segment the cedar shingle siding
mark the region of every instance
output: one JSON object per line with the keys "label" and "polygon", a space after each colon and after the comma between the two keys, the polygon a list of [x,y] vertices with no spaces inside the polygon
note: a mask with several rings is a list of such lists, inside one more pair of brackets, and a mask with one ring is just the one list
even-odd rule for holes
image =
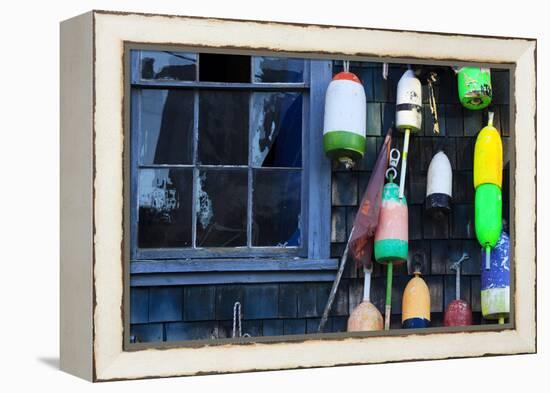
{"label": "cedar shingle siding", "polygon": [[[421,254],[423,262],[422,272],[430,289],[431,297],[432,326],[442,326],[444,307],[454,299],[455,287],[454,273],[450,268],[450,262],[459,258],[463,251],[469,252],[471,257],[462,267],[462,297],[472,304],[475,324],[484,323],[480,314],[480,248],[475,237],[472,172],[475,137],[486,121],[486,111],[470,111],[462,108],[457,98],[456,78],[450,72],[442,77],[441,84],[435,88],[441,134],[436,136],[432,130],[432,122],[425,88],[423,130],[411,137],[407,186],[409,206],[410,255]],[[131,288],[131,334],[140,342],[231,337],[233,305],[235,301],[240,301],[243,308],[243,332],[253,336],[315,333],[331,286],[331,282],[145,287]],[[370,65],[361,69],[354,69],[352,63],[352,71],[357,73],[366,86],[368,105],[368,122],[366,156],[353,171],[346,171],[333,166],[332,181],[331,255],[340,258],[357,209],[358,203],[366,186],[385,132],[395,117],[395,88],[405,67],[391,66],[388,81],[383,81],[380,65]],[[450,160],[453,170],[453,204],[451,214],[438,222],[425,214],[423,205],[426,186],[426,172],[432,156],[439,150],[444,150]],[[492,77],[494,94],[492,108],[495,113],[495,125],[502,133],[505,152],[503,191],[503,216],[509,222],[509,117],[508,71],[494,71]],[[342,281],[325,331],[345,331],[348,314],[362,299],[362,274],[349,263]],[[411,266],[397,266],[394,270],[392,327],[399,328],[401,321],[401,298],[404,287],[410,278]],[[383,312],[385,291],[385,269],[376,263],[372,278],[371,301]],[[393,146],[402,149],[402,135],[396,131]]]}

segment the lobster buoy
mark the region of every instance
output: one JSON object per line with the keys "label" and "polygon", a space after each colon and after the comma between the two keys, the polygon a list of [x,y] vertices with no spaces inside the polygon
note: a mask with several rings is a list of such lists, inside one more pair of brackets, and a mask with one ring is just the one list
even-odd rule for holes
{"label": "lobster buoy", "polygon": [[480,185],[488,183],[494,184],[499,187],[502,187],[503,153],[502,141],[498,130],[492,124],[492,112],[489,116],[489,124],[480,131],[476,139],[474,154],[474,187],[476,188]]}
{"label": "lobster buoy", "polygon": [[465,300],[459,299],[455,299],[448,305],[445,311],[444,318],[444,327],[457,326],[468,326],[472,325],[472,310],[469,304]]}
{"label": "lobster buoy", "polygon": [[492,101],[492,90],[490,69],[486,68],[472,67],[463,67],[456,70],[458,82],[458,91],[459,99],[463,106],[468,109],[475,110],[486,108]]}
{"label": "lobster buoy", "polygon": [[362,301],[352,312],[348,320],[347,331],[349,332],[372,331],[383,330],[383,319],[382,315],[375,305],[369,301]]}
{"label": "lobster buoy", "polygon": [[379,221],[375,232],[374,251],[376,261],[383,264],[390,263],[401,263],[407,260],[408,252],[408,213],[407,202],[405,198],[399,199],[399,188],[394,182],[390,182],[384,185],[382,196],[382,202],[379,215]]}
{"label": "lobster buoy", "polygon": [[364,269],[364,282],[363,299],[361,303],[353,310],[348,319],[347,330],[348,332],[369,331],[373,331],[382,330],[384,321],[380,312],[374,304],[370,302],[370,289],[372,268],[370,269]]}
{"label": "lobster buoy", "polygon": [[403,293],[402,302],[402,324],[403,328],[422,328],[429,327],[430,323],[430,296],[429,289],[425,281],[420,276],[420,266],[418,263],[415,267],[414,276],[408,283]]}
{"label": "lobster buoy", "polygon": [[444,314],[444,326],[468,326],[472,325],[472,310],[467,301],[461,299],[460,292],[460,276],[461,268],[460,264],[464,261],[470,258],[468,254],[464,253],[460,259],[451,266],[451,269],[456,270],[456,289],[455,287],[456,294],[455,298],[447,307]]}
{"label": "lobster buoy", "polygon": [[420,131],[422,124],[422,91],[420,79],[416,78],[413,71],[409,69],[403,73],[397,85],[396,104],[396,127],[403,131],[408,129],[414,133]]}
{"label": "lobster buoy", "polygon": [[481,276],[481,304],[482,314],[484,318],[492,320],[499,320],[499,323],[504,323],[504,319],[508,318],[510,310],[510,272],[509,249],[509,235],[503,231],[490,256],[490,269],[482,269]]}
{"label": "lobster buoy", "polygon": [[450,162],[446,154],[442,151],[441,151],[434,155],[429,165],[427,177],[426,202],[426,211],[434,213],[447,213],[451,211],[452,188],[452,170]]}
{"label": "lobster buoy", "polygon": [[475,195],[475,230],[476,236],[480,244],[488,254],[487,257],[490,255],[490,251],[496,244],[499,238],[502,227],[502,196],[500,187],[488,183],[479,186],[476,190]]}
{"label": "lobster buoy", "polygon": [[489,124],[481,130],[476,140],[474,155],[474,176],[475,198],[475,230],[478,241],[485,250],[486,256],[485,269],[489,269],[490,259],[490,251],[496,244],[500,236],[502,228],[502,195],[501,191],[502,181],[502,142],[499,133],[492,125],[493,113],[489,112]]}
{"label": "lobster buoy", "polygon": [[[400,264],[407,260],[408,252],[408,210],[406,198],[399,198],[399,187],[393,181],[393,176],[390,172],[396,173],[394,165],[396,166],[399,158],[396,158],[391,158],[389,162],[394,161],[391,168],[386,173],[390,181],[383,188],[378,223],[375,233],[374,246],[374,254],[376,262],[386,265],[387,270],[385,312],[385,324],[384,329],[388,331],[390,327],[391,311],[391,301],[393,274],[393,263]],[[390,156],[396,151],[399,157],[398,150],[391,149]]]}
{"label": "lobster buoy", "polygon": [[350,72],[340,72],[334,76],[326,91],[324,121],[323,141],[325,153],[331,158],[340,161],[348,167],[352,167],[356,161],[361,159],[365,153],[366,133],[366,97],[363,85],[358,77]]}
{"label": "lobster buoy", "polygon": [[408,69],[402,76],[399,81],[397,86],[396,105],[396,127],[405,133],[404,139],[401,170],[400,177],[400,182],[399,197],[403,199],[404,193],[405,179],[407,164],[407,160],[409,145],[410,133],[416,133],[421,129],[422,123],[422,90],[420,80],[416,78],[412,70]]}

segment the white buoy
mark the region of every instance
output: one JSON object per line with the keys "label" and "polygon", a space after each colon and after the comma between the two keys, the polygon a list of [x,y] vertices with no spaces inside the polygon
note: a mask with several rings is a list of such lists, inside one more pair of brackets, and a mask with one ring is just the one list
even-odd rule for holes
{"label": "white buoy", "polygon": [[429,165],[427,177],[426,200],[426,210],[430,212],[435,212],[447,213],[451,210],[452,188],[452,168],[449,160],[446,154],[442,151],[441,151],[434,155]]}
{"label": "white buoy", "polygon": [[412,70],[408,69],[402,76],[399,81],[397,86],[396,107],[396,127],[405,133],[402,158],[402,164],[400,176],[400,184],[399,197],[403,198],[404,194],[405,178],[406,172],[410,133],[415,133],[419,131],[422,125],[422,92],[420,80],[416,78]]}

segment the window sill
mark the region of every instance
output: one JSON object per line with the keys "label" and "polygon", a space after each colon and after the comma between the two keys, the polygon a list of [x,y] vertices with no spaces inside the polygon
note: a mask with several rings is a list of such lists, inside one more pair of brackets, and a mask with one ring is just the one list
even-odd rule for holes
{"label": "window sill", "polygon": [[307,259],[303,258],[289,259],[268,259],[255,258],[251,259],[191,260],[134,261],[130,263],[130,286],[186,285],[244,283],[287,282],[324,281],[333,281],[338,265],[338,259]]}

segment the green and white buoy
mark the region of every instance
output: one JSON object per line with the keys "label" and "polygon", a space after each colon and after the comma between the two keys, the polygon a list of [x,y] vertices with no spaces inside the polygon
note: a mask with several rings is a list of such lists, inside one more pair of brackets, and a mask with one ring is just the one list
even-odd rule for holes
{"label": "green and white buoy", "polygon": [[363,85],[358,77],[353,73],[349,72],[347,62],[344,62],[344,71],[335,75],[330,83],[326,92],[324,120],[323,143],[325,153],[331,158],[339,161],[348,169],[353,167],[357,161],[363,157],[365,151],[366,135],[366,97]]}

